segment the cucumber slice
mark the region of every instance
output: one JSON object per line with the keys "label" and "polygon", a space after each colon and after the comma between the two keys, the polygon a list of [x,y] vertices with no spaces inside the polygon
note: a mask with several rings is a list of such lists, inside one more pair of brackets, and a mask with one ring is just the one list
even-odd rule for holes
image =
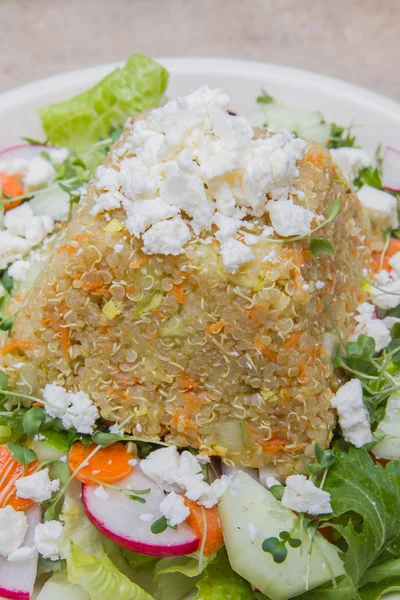
{"label": "cucumber slice", "polygon": [[[268,491],[244,472],[240,472],[234,480],[238,487],[226,493],[220,502],[219,510],[226,547],[231,565],[234,570],[272,600],[286,600],[306,591],[305,575],[307,570],[307,539],[305,533],[300,533],[300,519],[291,511],[283,507],[279,501]],[[308,589],[315,588],[331,579],[331,573],[336,577],[343,575],[344,571],[338,548],[330,543],[317,532],[312,547]],[[280,564],[274,562],[270,554],[263,551],[261,546],[264,539],[271,537],[278,537],[281,531],[289,531],[292,537],[304,540],[300,548],[293,548],[287,545],[288,554],[284,562]],[[250,540],[249,524],[251,529],[257,528],[261,533],[255,541]]]}
{"label": "cucumber slice", "polygon": [[52,187],[40,189],[29,203],[35,216],[50,216],[56,221],[64,221],[68,220],[70,205],[70,199],[68,193],[64,191],[58,186],[50,186]]}
{"label": "cucumber slice", "polygon": [[372,452],[377,458],[381,458],[389,460],[400,460],[400,394],[398,393],[389,397],[387,404],[384,419],[378,424],[378,429],[383,431],[388,437],[377,444],[373,447]]}
{"label": "cucumber slice", "polygon": [[70,583],[65,575],[61,574],[55,574],[46,582],[37,597],[37,600],[55,600],[56,598],[64,600],[90,600],[88,593],[80,586]]}

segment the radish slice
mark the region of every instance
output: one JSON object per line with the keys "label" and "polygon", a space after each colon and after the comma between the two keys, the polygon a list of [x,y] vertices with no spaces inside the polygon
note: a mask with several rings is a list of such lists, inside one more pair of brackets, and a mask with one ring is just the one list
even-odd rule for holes
{"label": "radish slice", "polygon": [[11,161],[15,159],[24,159],[31,160],[38,156],[40,156],[41,152],[50,150],[55,147],[51,147],[44,145],[38,145],[24,144],[11,147],[0,151],[0,161]]}
{"label": "radish slice", "polygon": [[87,485],[82,485],[82,500],[86,513],[94,525],[107,537],[119,545],[129,550],[146,555],[162,557],[180,556],[190,554],[196,551],[199,545],[199,539],[193,532],[189,526],[183,523],[175,529],[170,528],[159,534],[153,534],[150,529],[152,522],[144,521],[139,517],[146,514],[153,516],[153,520],[158,520],[162,515],[158,507],[165,496],[164,492],[151,480],[144,475],[138,467],[130,475],[118,483],[119,488],[135,490],[143,490],[150,489],[150,493],[140,496],[147,501],[143,504],[129,499],[127,495],[119,491],[107,488],[109,496],[105,499],[96,494],[97,486]]}
{"label": "radish slice", "polygon": [[[31,600],[36,576],[38,555],[35,551],[35,556],[24,561],[20,562],[10,562],[5,558],[0,558],[0,597],[12,600]],[[34,533],[36,526],[41,520],[41,511],[39,506],[36,506],[26,513],[28,524],[28,528],[23,545],[30,547],[34,545]]]}
{"label": "radish slice", "polygon": [[400,151],[392,147],[387,146],[384,152],[382,164],[383,178],[383,187],[388,190],[396,192],[400,192]]}

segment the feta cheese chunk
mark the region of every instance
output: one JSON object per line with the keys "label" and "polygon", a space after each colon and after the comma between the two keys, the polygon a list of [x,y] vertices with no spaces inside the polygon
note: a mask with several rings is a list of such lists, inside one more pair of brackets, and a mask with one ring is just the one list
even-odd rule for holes
{"label": "feta cheese chunk", "polygon": [[67,429],[75,428],[79,433],[84,433],[89,434],[93,433],[94,426],[99,414],[97,409],[87,394],[81,391],[74,393],[68,391],[63,387],[53,384],[46,384],[43,394],[44,406],[46,413],[53,417],[61,419],[64,427]]}
{"label": "feta cheese chunk", "polygon": [[374,304],[366,303],[362,303],[357,308],[358,314],[355,318],[358,324],[353,334],[350,339],[353,341],[357,340],[359,335],[364,334],[374,339],[376,351],[378,352],[387,346],[391,341],[390,331],[384,321],[376,318]]}
{"label": "feta cheese chunk", "polygon": [[33,219],[34,215],[29,203],[25,202],[19,206],[10,210],[5,213],[4,218],[4,225],[8,232],[13,235],[24,236],[27,227],[29,222]]}
{"label": "feta cheese chunk", "polygon": [[389,264],[399,275],[400,277],[400,252],[396,252],[389,260]]}
{"label": "feta cheese chunk", "polygon": [[364,184],[357,193],[360,201],[369,217],[373,225],[382,230],[392,229],[396,229],[398,226],[397,200],[394,196],[386,192],[377,189],[366,184]]}
{"label": "feta cheese chunk", "polygon": [[0,232],[0,269],[6,269],[8,265],[20,259],[29,251],[30,247],[28,243],[24,238],[11,234],[6,230]]}
{"label": "feta cheese chunk", "polygon": [[175,445],[169,447],[156,450],[152,452],[144,459],[140,461],[140,467],[144,474],[158,484],[163,489],[166,491],[181,491],[180,485],[176,485],[176,480],[179,474],[180,456]]}
{"label": "feta cheese chunk", "polygon": [[172,219],[156,223],[142,235],[143,245],[143,252],[149,254],[179,255],[183,252],[184,246],[189,240],[191,236],[189,228],[181,217],[177,216]]}
{"label": "feta cheese chunk", "polygon": [[331,149],[330,152],[334,161],[341,169],[347,181],[351,184],[356,177],[361,169],[368,167],[372,164],[370,159],[366,152],[360,148],[344,147],[343,148]]}
{"label": "feta cheese chunk", "polygon": [[39,155],[30,162],[28,170],[25,177],[25,186],[27,191],[33,191],[47,186],[55,180],[56,172],[53,166],[49,161]]}
{"label": "feta cheese chunk", "polygon": [[179,495],[172,491],[165,498],[160,504],[160,510],[162,514],[168,521],[171,526],[175,526],[180,524],[188,518],[190,514],[190,510],[185,504],[183,497]]}
{"label": "feta cheese chunk", "polygon": [[15,511],[11,506],[0,508],[0,555],[5,557],[10,555],[14,552],[18,550],[23,542],[27,532],[28,526],[27,519],[25,513],[21,511]]}
{"label": "feta cheese chunk", "polygon": [[58,491],[60,486],[60,482],[58,479],[50,480],[48,467],[45,468],[30,475],[17,479],[15,483],[17,497],[33,500],[35,502],[40,503],[51,498],[52,493]]}
{"label": "feta cheese chunk", "polygon": [[8,555],[7,560],[14,563],[24,562],[35,557],[37,553],[35,546],[30,547],[26,546],[22,546]]}
{"label": "feta cheese chunk", "polygon": [[234,274],[239,270],[241,266],[253,260],[254,256],[252,250],[244,244],[233,238],[231,238],[221,245],[221,253],[226,272]]}
{"label": "feta cheese chunk", "polygon": [[16,281],[22,282],[25,281],[28,272],[31,266],[30,261],[24,260],[17,260],[9,267],[7,272],[10,277]]}
{"label": "feta cheese chunk", "polygon": [[329,493],[315,486],[315,484],[303,475],[292,475],[287,478],[282,499],[282,506],[298,512],[302,512],[314,515],[323,514],[328,514],[332,512],[332,508],[330,502],[331,497]]}
{"label": "feta cheese chunk", "polygon": [[34,538],[35,545],[39,553],[45,558],[47,558],[53,561],[59,560],[62,556],[61,551],[61,547],[64,540],[64,530],[61,522],[53,520],[38,524],[35,529]]}
{"label": "feta cheese chunk", "polygon": [[268,202],[267,207],[274,230],[283,237],[309,234],[311,230],[311,223],[315,215],[312,211],[294,204],[292,200],[284,199],[280,199],[280,200]]}
{"label": "feta cheese chunk", "polygon": [[369,413],[365,407],[363,399],[362,386],[359,380],[354,378],[339,388],[338,392],[333,397],[331,403],[332,407],[336,408],[344,439],[359,448],[373,440],[370,425]]}

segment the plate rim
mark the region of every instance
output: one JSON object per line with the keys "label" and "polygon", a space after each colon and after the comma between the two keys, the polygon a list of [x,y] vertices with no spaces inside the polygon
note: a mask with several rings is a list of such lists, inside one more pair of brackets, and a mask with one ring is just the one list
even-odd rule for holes
{"label": "plate rim", "polygon": [[[196,73],[218,73],[222,69],[225,74],[238,75],[252,80],[256,74],[268,73],[275,76],[277,83],[280,79],[287,84],[288,80],[295,89],[300,83],[302,87],[334,90],[334,94],[343,98],[351,98],[353,102],[357,99],[382,113],[390,113],[390,116],[400,119],[400,102],[384,95],[354,83],[328,75],[304,69],[263,61],[249,59],[222,57],[199,57],[169,56],[154,58],[173,73],[186,72],[191,65]],[[37,98],[43,91],[43,87],[51,88],[56,91],[58,87],[64,87],[66,82],[71,81],[83,80],[90,74],[101,72],[105,73],[124,64],[125,61],[116,61],[92,66],[69,70],[25,83],[0,93],[0,110],[6,108],[11,102],[18,102],[26,93]]]}

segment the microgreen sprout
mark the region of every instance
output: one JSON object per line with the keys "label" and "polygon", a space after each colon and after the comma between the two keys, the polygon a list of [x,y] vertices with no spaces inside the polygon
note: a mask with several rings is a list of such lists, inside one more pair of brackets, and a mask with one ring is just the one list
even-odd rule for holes
{"label": "microgreen sprout", "polygon": [[328,255],[333,255],[334,251],[334,247],[332,243],[329,239],[325,238],[321,238],[315,237],[310,240],[310,250],[313,256],[317,257],[324,253]]}
{"label": "microgreen sprout", "polygon": [[294,538],[291,537],[290,533],[286,531],[282,531],[279,535],[279,539],[275,537],[271,537],[266,539],[262,542],[262,549],[263,551],[271,554],[275,563],[280,563],[284,562],[287,556],[288,552],[286,545],[289,544],[292,548],[296,548],[300,547],[302,543],[300,539]]}

